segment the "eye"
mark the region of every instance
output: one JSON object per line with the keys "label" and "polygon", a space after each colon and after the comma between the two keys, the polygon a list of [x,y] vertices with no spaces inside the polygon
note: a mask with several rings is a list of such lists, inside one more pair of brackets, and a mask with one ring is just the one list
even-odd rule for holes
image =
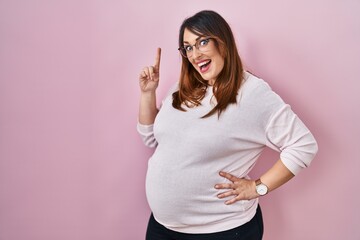
{"label": "eye", "polygon": [[200,46],[204,46],[208,44],[209,40],[210,39],[205,39],[201,40],[199,44]]}
{"label": "eye", "polygon": [[192,51],[193,48],[191,47],[193,46],[187,45],[183,47],[185,48],[184,49],[188,52]]}

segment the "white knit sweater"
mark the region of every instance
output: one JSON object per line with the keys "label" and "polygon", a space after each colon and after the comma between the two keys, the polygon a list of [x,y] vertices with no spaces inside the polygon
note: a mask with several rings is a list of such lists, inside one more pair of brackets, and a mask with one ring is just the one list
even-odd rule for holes
{"label": "white knit sweater", "polygon": [[277,94],[273,92],[267,83],[249,73],[245,73],[245,80],[237,97],[238,103],[230,105],[221,115],[219,119],[216,114],[204,119],[200,118],[212,109],[216,101],[213,96],[212,87],[208,87],[207,92],[201,106],[193,108],[186,108],[186,112],[180,111],[172,107],[172,98],[171,94],[165,98],[153,125],[142,125],[138,123],[137,128],[145,144],[150,147],[157,147],[148,164],[148,170],[146,180],[146,192],[149,205],[157,221],[171,230],[188,233],[211,233],[231,229],[250,221],[255,214],[258,203],[257,199],[241,201],[231,205],[224,205],[224,199],[217,199],[218,190],[214,189],[215,184],[228,181],[217,174],[222,170],[236,176],[249,178],[248,175],[263,150],[267,146],[279,152],[281,160],[292,173],[296,174],[302,169],[309,166],[317,151],[317,144],[313,136],[304,124],[291,109]]}

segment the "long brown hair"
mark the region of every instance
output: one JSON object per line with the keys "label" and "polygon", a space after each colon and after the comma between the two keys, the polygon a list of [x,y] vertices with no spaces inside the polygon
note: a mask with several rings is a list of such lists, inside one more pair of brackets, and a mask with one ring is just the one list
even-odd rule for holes
{"label": "long brown hair", "polygon": [[[217,112],[219,117],[229,104],[236,103],[236,96],[243,80],[243,66],[239,56],[234,37],[230,27],[223,17],[213,11],[204,10],[184,20],[180,28],[179,35],[179,47],[183,47],[183,39],[185,28],[197,35],[206,36],[211,38],[215,41],[215,45],[224,59],[224,67],[217,77],[213,89],[217,104],[211,111],[201,118],[209,117]],[[182,64],[179,85],[179,90],[173,93],[173,107],[179,110],[186,111],[182,106],[183,103],[188,107],[193,107],[201,105],[201,100],[204,98],[208,84],[196,70],[188,59],[182,56]]]}

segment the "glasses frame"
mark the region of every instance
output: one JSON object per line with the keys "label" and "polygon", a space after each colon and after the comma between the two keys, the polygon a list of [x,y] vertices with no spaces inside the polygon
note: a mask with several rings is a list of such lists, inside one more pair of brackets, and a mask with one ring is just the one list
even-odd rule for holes
{"label": "glasses frame", "polygon": [[[206,43],[206,47],[210,41],[211,40],[214,38],[210,37],[205,37],[207,38],[198,39],[195,44],[191,45],[182,46],[178,48],[178,50],[180,53],[184,58],[188,58],[192,57],[193,53],[194,46],[198,51],[203,52],[204,52],[199,49],[200,47],[199,43],[203,41],[207,41]],[[189,57],[185,48],[186,47],[192,47],[192,51],[190,56]]]}

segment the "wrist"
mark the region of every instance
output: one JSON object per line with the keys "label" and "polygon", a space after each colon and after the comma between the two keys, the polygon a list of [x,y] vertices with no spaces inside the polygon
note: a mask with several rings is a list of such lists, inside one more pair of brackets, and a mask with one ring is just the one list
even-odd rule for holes
{"label": "wrist", "polygon": [[267,194],[269,190],[268,186],[262,182],[260,178],[256,180],[255,181],[255,189],[256,193],[260,196],[263,196]]}
{"label": "wrist", "polygon": [[152,97],[156,95],[156,90],[151,90],[147,91],[141,91],[141,97]]}
{"label": "wrist", "polygon": [[145,106],[149,107],[149,105],[153,107],[156,107],[156,95],[155,91],[148,91],[146,92],[141,92],[140,99],[141,103],[144,104],[145,104]]}

